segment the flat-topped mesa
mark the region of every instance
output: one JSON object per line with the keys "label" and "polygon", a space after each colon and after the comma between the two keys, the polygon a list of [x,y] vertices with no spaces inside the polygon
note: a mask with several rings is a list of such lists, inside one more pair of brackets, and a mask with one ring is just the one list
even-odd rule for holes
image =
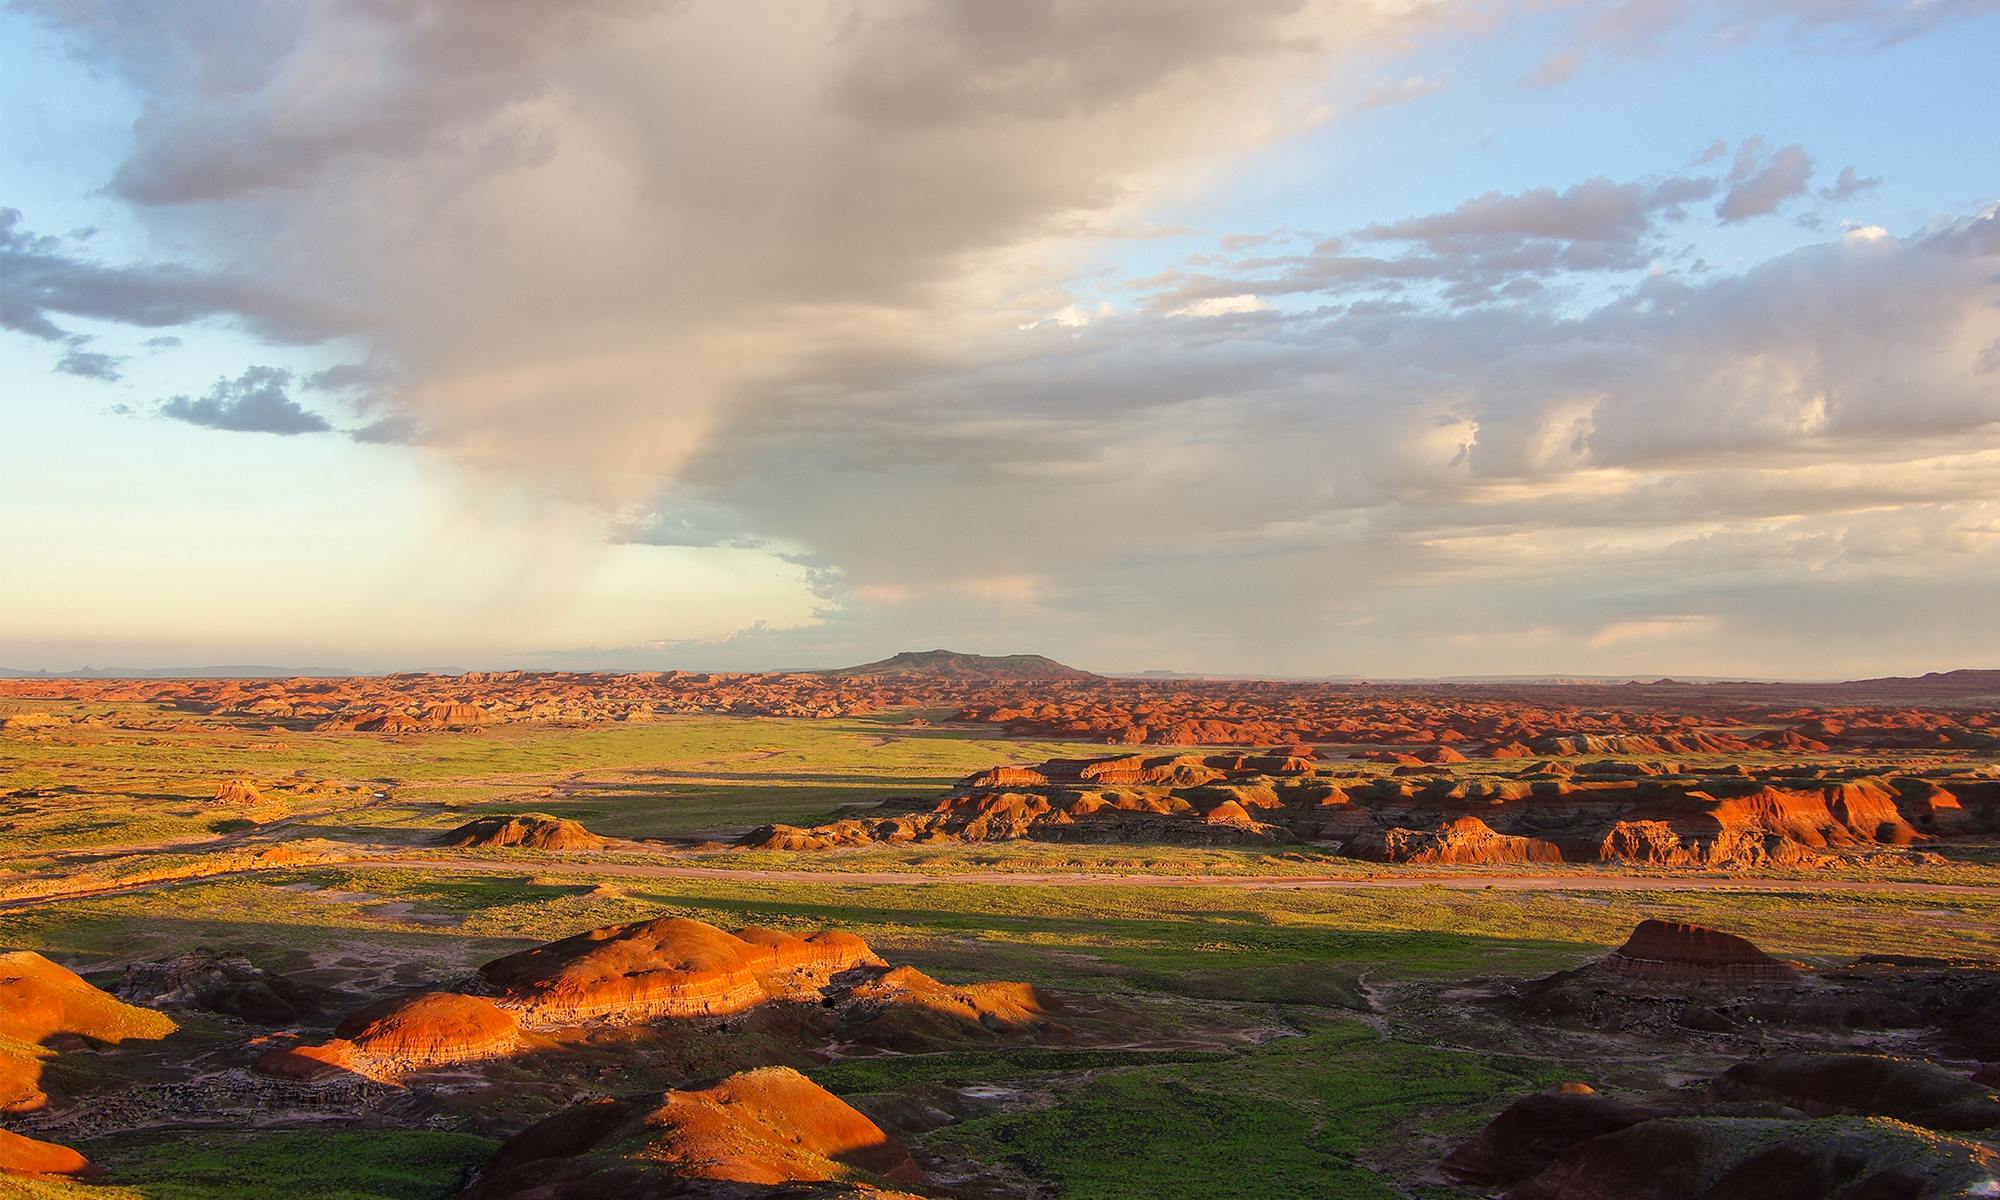
{"label": "flat-topped mesa", "polygon": [[517,847],[552,851],[601,849],[611,844],[610,840],[593,833],[576,821],[542,813],[482,816],[439,835],[435,840],[440,845],[486,848]]}
{"label": "flat-topped mesa", "polygon": [[1624,944],[1604,960],[1606,966],[1621,973],[1645,978],[1682,982],[1703,982],[1721,980],[1783,982],[1797,978],[1797,970],[1765,953],[1745,938],[1697,925],[1648,918],[1639,924]]}
{"label": "flat-topped mesa", "polygon": [[804,938],[754,927],[733,933],[687,918],[665,918],[592,930],[489,962],[480,968],[481,977],[502,990],[500,1002],[532,1025],[600,1019],[721,1016],[741,1012],[772,1000],[816,992],[832,975],[857,966],[886,966],[858,936],[827,930]]}
{"label": "flat-topped mesa", "polygon": [[463,1195],[480,1200],[575,1200],[603,1196],[760,1195],[765,1188],[820,1184],[810,1195],[890,1197],[874,1183],[916,1183],[922,1178],[908,1151],[863,1114],[789,1067],[766,1067],[732,1075],[705,1086],[638,1096],[586,1100],[510,1138],[478,1172]]}
{"label": "flat-topped mesa", "polygon": [[506,1056],[520,1046],[519,1024],[512,1014],[484,998],[448,992],[425,992],[381,1001],[356,1011],[340,1023],[333,1039],[322,1044],[272,1048],[259,1058],[255,1068],[265,1074],[307,1081],[350,1075],[391,1080],[406,1072],[455,1063]]}

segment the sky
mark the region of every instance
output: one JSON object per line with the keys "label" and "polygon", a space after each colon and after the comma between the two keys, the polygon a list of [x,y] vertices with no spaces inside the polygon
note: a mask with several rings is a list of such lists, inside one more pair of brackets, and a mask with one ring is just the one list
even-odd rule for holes
{"label": "sky", "polygon": [[914,648],[1044,653],[1092,670],[1405,677],[1558,672],[1848,678],[2000,663],[2000,0],[1029,0],[437,2],[17,0],[0,13],[0,401],[0,666],[34,669],[262,664],[360,669],[749,669],[841,665]]}

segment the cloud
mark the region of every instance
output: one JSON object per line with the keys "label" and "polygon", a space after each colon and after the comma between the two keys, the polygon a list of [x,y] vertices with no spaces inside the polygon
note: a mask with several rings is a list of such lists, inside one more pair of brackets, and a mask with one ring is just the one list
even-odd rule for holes
{"label": "cloud", "polygon": [[1883,181],[1880,177],[1861,177],[1852,165],[1842,167],[1834,184],[1820,191],[1819,195],[1825,199],[1837,201],[1848,199],[1876,190]]}
{"label": "cloud", "polygon": [[1848,50],[1873,51],[1952,24],[1991,16],[1995,10],[1993,0],[1722,0],[1607,0],[1601,3],[1574,6],[1575,16],[1564,45],[1550,53],[1522,83],[1532,87],[1556,86],[1574,78],[1595,54],[1629,59],[1656,57],[1680,45],[1697,54],[1774,33],[1798,42]]}
{"label": "cloud", "polygon": [[[1222,248],[1248,252],[1237,256],[1204,256],[1184,269],[1141,284],[1149,311],[1178,315],[1207,312],[1198,305],[1229,303],[1240,297],[1376,294],[1399,297],[1435,287],[1444,303],[1461,308],[1537,297],[1545,281],[1575,274],[1636,271],[1653,263],[1664,227],[1684,217],[1688,205],[1713,195],[1719,185],[1708,176],[1673,175],[1629,182],[1598,177],[1561,189],[1545,186],[1512,193],[1489,192],[1444,211],[1362,226],[1340,237],[1324,238],[1304,253],[1269,253],[1283,238],[1239,234],[1222,240]],[[1383,255],[1356,253],[1350,244],[1385,246]]]}
{"label": "cloud", "polygon": [[1533,88],[1555,87],[1572,80],[1581,70],[1586,60],[1585,55],[1579,50],[1567,50],[1551,54],[1533,71],[1521,79],[1522,86]]}
{"label": "cloud", "polygon": [[1450,80],[1443,76],[1413,76],[1370,87],[1356,103],[1355,107],[1363,111],[1396,106],[1442,92],[1450,86]]}
{"label": "cloud", "polygon": [[1211,297],[1199,300],[1174,310],[1167,315],[1173,316],[1213,317],[1256,313],[1269,311],[1272,307],[1269,302],[1253,294]]}
{"label": "cloud", "polygon": [[684,547],[760,548],[767,540],[748,529],[741,514],[726,506],[693,496],[672,494],[655,497],[649,505],[631,505],[617,513],[608,538],[615,543]]}
{"label": "cloud", "polygon": [[1512,243],[1535,238],[1577,242],[1633,243],[1650,229],[1655,214],[1676,209],[1713,192],[1713,181],[1696,177],[1674,177],[1652,183],[1618,182],[1600,176],[1560,191],[1545,186],[1514,194],[1489,192],[1446,212],[1363,227],[1353,235],[1364,240],[1416,241],[1441,254],[1471,244]]}
{"label": "cloud", "polygon": [[917,330],[946,358],[958,343],[1066,310],[1060,284],[1095,239],[1143,225],[1151,203],[1186,180],[1322,118],[1310,91],[1371,40],[1433,19],[1401,1],[1253,0],[1240,4],[1111,0],[1071,5],[802,4],[775,21],[728,3],[460,6],[263,5],[226,19],[168,17],[147,5],[108,1],[37,6],[85,57],[121,75],[144,105],[114,187],[197,253],[269,268],[361,317],[372,352],[399,373],[388,407],[407,408],[433,444],[473,466],[562,481],[610,508],[640,500],[699,453],[709,430],[770,375],[833,346],[900,359]]}
{"label": "cloud", "polygon": [[[1890,599],[1932,645],[1992,646],[1969,598],[1995,577],[1994,455],[2000,451],[1993,213],[1804,246],[1743,267],[1695,269],[1679,222],[1718,198],[1728,221],[1782,208],[1806,187],[1804,150],[1756,151],[1726,183],[1720,153],[1655,174],[1498,191],[1340,231],[1239,235],[1136,286],[1121,282],[1105,246],[1158,223],[1264,149],[1317,122],[1360,52],[1406,42],[1442,18],[1432,5],[1129,3],[939,5],[789,6],[782,20],[735,5],[253,6],[228,19],[104,3],[51,9],[82,53],[129,85],[144,108],[114,185],[163,236],[258,293],[317,298],[355,334],[354,360],[296,385],[366,409],[350,437],[422,443],[481,477],[592,505],[612,541],[809,562],[817,625],[736,639],[737,665],[876,657],[886,643],[1028,645],[1098,664],[1296,671],[1298,663],[1422,663],[1453,635],[1504,648],[1522,628],[1553,630],[1524,669],[1652,651],[1647,640],[1602,632],[1678,614],[1712,614],[1715,655],[1815,655],[1826,623]],[[1744,18],[1785,30],[1829,27],[1798,4],[1765,21],[1748,5],[1583,6],[1574,67]],[[329,424],[292,400],[290,380],[248,375],[176,404],[219,427],[259,427],[248,395],[279,423]],[[1834,7],[1893,23],[1886,4]],[[90,265],[68,242],[35,252]],[[1820,606],[1787,628],[1800,594]]]}
{"label": "cloud", "polygon": [[1601,650],[1636,641],[1649,642],[1677,639],[1711,639],[1721,624],[1714,616],[1688,614],[1637,620],[1623,620],[1608,624],[1590,637],[1586,644],[1591,649]]}
{"label": "cloud", "polygon": [[114,382],[121,378],[120,365],[122,361],[119,357],[105,353],[73,348],[64,353],[53,369],[58,372],[105,382]]}
{"label": "cloud", "polygon": [[1730,175],[1730,188],[1716,208],[1716,214],[1724,223],[1733,223],[1773,212],[1787,201],[1805,193],[1813,162],[1800,145],[1790,145],[1768,153],[1761,138],[1754,138],[1744,142],[1738,151]]}
{"label": "cloud", "polygon": [[292,435],[330,431],[333,427],[325,418],[302,407],[288,395],[291,372],[269,367],[250,367],[235,379],[219,379],[206,395],[197,399],[181,394],[162,403],[157,411],[163,417],[217,430]]}
{"label": "cloud", "polygon": [[415,418],[407,414],[393,414],[375,420],[349,430],[349,437],[357,443],[379,445],[413,445],[422,441],[422,429]]}
{"label": "cloud", "polygon": [[216,317],[230,319],[266,339],[279,343],[311,344],[355,329],[354,317],[310,298],[310,288],[273,286],[243,275],[202,271],[170,264],[109,266],[91,260],[65,244],[65,239],[27,232],[18,209],[0,209],[0,275],[7,283],[0,295],[0,326],[45,340],[62,341],[71,336],[52,319],[56,315],[80,317],[146,328],[174,327]]}

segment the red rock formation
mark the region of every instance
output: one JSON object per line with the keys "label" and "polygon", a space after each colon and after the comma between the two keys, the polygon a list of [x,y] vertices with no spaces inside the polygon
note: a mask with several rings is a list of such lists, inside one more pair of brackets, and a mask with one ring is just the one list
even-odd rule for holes
{"label": "red rock formation", "polygon": [[178,1027],[167,1015],[123,1003],[65,968],[31,951],[0,952],[0,1111],[29,1111],[47,1102],[40,1086],[42,1052],[35,1047],[53,1038],[70,1037],[114,1045],[130,1039],[151,1040],[165,1037]]}
{"label": "red rock formation", "polygon": [[1733,1067],[1713,1082],[1714,1093],[1721,1100],[1773,1101],[1815,1116],[1846,1114],[1889,1117],[1931,1129],[1963,1132],[2000,1128],[2000,1096],[1993,1088],[1926,1061],[1862,1054],[1800,1054],[1783,1055]]}
{"label": "red rock formation", "polygon": [[481,976],[504,990],[501,1002],[534,1023],[573,1022],[595,1018],[628,1019],[728,1015],[793,993],[851,967],[882,964],[861,939],[833,930],[803,938],[756,928],[732,934],[702,922],[681,918],[665,918],[591,931],[498,959],[480,968]]}
{"label": "red rock formation", "polygon": [[199,948],[166,960],[129,964],[117,989],[121,998],[155,1007],[169,1004],[184,1005],[267,1025],[288,1025],[318,1011],[325,990],[259,969],[244,954]]}
{"label": "red rock formation", "polygon": [[1883,777],[1855,768],[1761,768],[1755,773],[1731,764],[1696,774],[1622,761],[1538,764],[1511,777],[1454,773],[1447,764],[1424,764],[1414,774],[1362,777],[1356,768],[1285,756],[1226,753],[1205,755],[1121,755],[1095,760],[1057,759],[1034,768],[1004,767],[968,776],[950,794],[927,805],[897,799],[861,815],[809,829],[773,825],[751,832],[740,844],[764,849],[817,850],[874,844],[1023,839],[1228,844],[1312,841],[1331,844],[1349,856],[1397,862],[1483,864],[1623,861],[1655,866],[1814,865],[1833,855],[1912,845],[1931,838],[2000,830],[2000,781],[1957,768]]}
{"label": "red rock formation", "polygon": [[553,851],[567,851],[600,849],[611,844],[610,840],[594,834],[576,821],[541,813],[525,813],[513,815],[496,815],[478,818],[438,836],[437,844],[467,847],[519,847]]}
{"label": "red rock formation", "polygon": [[1603,1096],[1583,1083],[1568,1083],[1515,1101],[1472,1138],[1455,1148],[1441,1164],[1446,1175],[1462,1182],[1484,1185],[1510,1184],[1540,1172],[1562,1154],[1585,1141],[1665,1115],[1663,1110]]}
{"label": "red rock formation", "polygon": [[1698,925],[1650,919],[1641,921],[1623,945],[1606,959],[1606,964],[1615,970],[1638,977],[1690,981],[1725,979],[1784,981],[1796,977],[1796,970],[1764,953],[1746,939]]}
{"label": "red rock formation", "polygon": [[872,1179],[914,1184],[922,1179],[907,1150],[859,1112],[790,1068],[770,1067],[732,1075],[709,1086],[641,1097],[586,1101],[510,1138],[477,1174],[464,1195],[479,1200],[534,1197],[538,1200],[581,1200],[585,1197],[662,1195],[677,1183],[705,1181],[768,1186],[829,1182],[863,1184]]}
{"label": "red rock formation", "polygon": [[244,807],[254,807],[265,803],[265,798],[251,781],[235,777],[219,785],[214,795],[215,803]]}
{"label": "red rock formation", "polygon": [[391,1080],[407,1072],[460,1062],[498,1057],[511,1053],[521,1044],[517,1018],[486,999],[449,992],[427,992],[385,1000],[356,1011],[339,1024],[334,1040],[316,1045],[277,1047],[265,1052],[255,1064],[260,1072],[285,1078],[315,1080],[347,1074]]}
{"label": "red rock formation", "polygon": [[34,1176],[84,1176],[92,1173],[94,1168],[82,1154],[66,1146],[37,1140],[0,1129],[0,1175],[10,1174]]}
{"label": "red rock formation", "polygon": [[2000,1160],[1987,1146],[1888,1124],[1872,1127],[1833,1122],[1715,1117],[1674,1117],[1649,1121],[1584,1141],[1560,1156],[1545,1170],[1507,1192],[1507,1200],[1649,1200],[1654,1197],[1690,1197],[1709,1200],[1927,1200],[1978,1194],[1993,1179]]}

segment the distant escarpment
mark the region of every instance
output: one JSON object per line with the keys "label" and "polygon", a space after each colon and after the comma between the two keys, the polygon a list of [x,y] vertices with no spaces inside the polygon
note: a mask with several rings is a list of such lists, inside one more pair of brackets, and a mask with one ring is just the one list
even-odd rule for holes
{"label": "distant escarpment", "polygon": [[774,825],[752,831],[739,844],[760,849],[817,850],[878,844],[1017,840],[1215,844],[1318,843],[1362,859],[1431,864],[1626,862],[1673,867],[1816,864],[1840,853],[1909,846],[1960,835],[1990,834],[2000,827],[2000,775],[1968,767],[1883,774],[1842,767],[1703,770],[1625,762],[1532,763],[1505,775],[1457,776],[1420,762],[1383,776],[1294,754],[1227,754],[1054,759],[1037,767],[999,767],[966,778],[936,801],[892,800],[862,815],[808,828]]}

